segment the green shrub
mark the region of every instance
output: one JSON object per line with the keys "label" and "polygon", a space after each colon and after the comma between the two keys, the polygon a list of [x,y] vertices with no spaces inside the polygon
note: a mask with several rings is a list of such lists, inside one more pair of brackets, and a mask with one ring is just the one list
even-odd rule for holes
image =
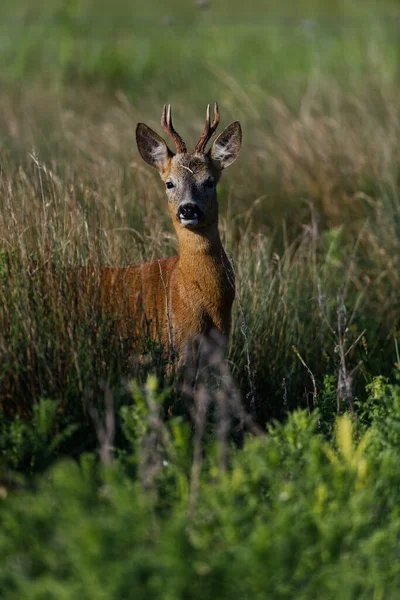
{"label": "green shrub", "polygon": [[[208,460],[203,463],[197,500],[191,504],[190,465],[181,457],[191,451],[191,443],[179,418],[169,421],[154,451],[162,461],[150,485],[130,470],[132,455],[128,452],[106,467],[89,454],[83,454],[79,462],[59,461],[35,480],[35,487],[10,494],[2,487],[0,511],[0,586],[3,598],[93,599],[214,597],[273,598],[396,598],[400,581],[397,557],[400,537],[400,489],[398,427],[400,420],[400,386],[384,384],[388,415],[371,415],[372,425],[360,436],[355,423],[346,415],[336,419],[334,437],[329,443],[318,431],[319,413],[294,412],[285,424],[273,423],[265,436],[246,436],[243,449],[229,448],[229,468],[220,471],[216,452],[207,448]],[[146,391],[141,392],[140,429],[127,423],[138,418],[124,410],[125,429],[135,449],[135,465],[147,460],[148,435],[155,434],[152,401],[161,406],[161,397],[150,381]]]}

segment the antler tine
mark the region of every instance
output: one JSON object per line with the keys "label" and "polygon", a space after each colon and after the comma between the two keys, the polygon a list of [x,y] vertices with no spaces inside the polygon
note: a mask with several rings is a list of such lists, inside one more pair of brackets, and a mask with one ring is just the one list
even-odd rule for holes
{"label": "antler tine", "polygon": [[172,139],[176,145],[177,153],[186,153],[187,149],[186,145],[179,134],[175,130],[172,123],[171,109],[171,105],[169,103],[168,110],[166,105],[164,105],[162,113],[161,124],[164,130]]}
{"label": "antler tine", "polygon": [[206,115],[206,123],[205,127],[208,128],[210,127],[210,106],[211,105],[207,104]]}
{"label": "antler tine", "polygon": [[218,126],[220,121],[220,117],[218,105],[215,101],[214,108],[213,120],[210,125],[210,104],[207,105],[206,118],[205,126],[200,138],[195,147],[194,150],[195,153],[204,153],[206,145],[214,133]]}
{"label": "antler tine", "polygon": [[214,132],[218,126],[220,121],[220,117],[219,110],[217,102],[215,102],[214,105],[214,118],[211,127],[213,130],[213,134]]}

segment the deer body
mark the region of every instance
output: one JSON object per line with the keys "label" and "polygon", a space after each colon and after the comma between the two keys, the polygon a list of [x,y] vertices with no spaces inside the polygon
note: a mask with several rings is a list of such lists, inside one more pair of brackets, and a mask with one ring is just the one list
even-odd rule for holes
{"label": "deer body", "polygon": [[143,335],[160,342],[179,356],[183,355],[186,343],[193,341],[215,329],[227,340],[231,322],[231,309],[234,297],[234,278],[231,266],[221,245],[217,254],[211,249],[201,250],[140,265],[118,269],[112,268],[103,268],[101,275],[101,286],[105,293],[103,299],[103,305],[106,311],[116,317],[122,328],[130,337],[139,338]]}
{"label": "deer body", "polygon": [[209,152],[205,153],[205,146],[218,125],[219,119],[218,106],[214,107],[214,120],[211,125],[208,108],[205,129],[193,153],[187,153],[185,144],[172,126],[170,108],[167,113],[164,106],[162,125],[177,145],[177,154],[173,154],[160,136],[144,124],[139,124],[137,128],[137,142],[139,151],[144,161],[158,169],[167,189],[169,211],[179,241],[179,255],[125,268],[103,268],[101,274],[102,302],[105,310],[113,315],[128,335],[137,338],[145,336],[158,341],[181,359],[187,345],[194,343],[214,329],[218,331],[224,340],[228,338],[231,322],[231,310],[235,292],[233,269],[222,245],[218,229],[218,207],[216,195],[216,185],[224,168],[236,159],[241,145],[241,132],[239,122],[234,122],[216,139]]}

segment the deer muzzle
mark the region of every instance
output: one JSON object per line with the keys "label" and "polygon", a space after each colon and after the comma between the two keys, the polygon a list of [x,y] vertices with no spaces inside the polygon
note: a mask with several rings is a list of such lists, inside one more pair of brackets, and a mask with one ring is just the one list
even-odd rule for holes
{"label": "deer muzzle", "polygon": [[180,205],[177,213],[177,217],[184,226],[190,226],[197,225],[200,221],[203,214],[201,210],[196,204],[192,203],[185,203]]}

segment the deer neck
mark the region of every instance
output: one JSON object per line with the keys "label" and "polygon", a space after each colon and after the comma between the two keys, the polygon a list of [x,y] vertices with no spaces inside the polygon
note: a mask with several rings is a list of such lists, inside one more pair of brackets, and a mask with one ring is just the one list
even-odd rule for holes
{"label": "deer neck", "polygon": [[217,224],[202,230],[192,231],[183,227],[178,233],[179,253],[179,261],[181,268],[191,268],[194,264],[205,261],[218,263],[225,254],[220,237]]}
{"label": "deer neck", "polygon": [[206,295],[210,294],[219,296],[226,289],[232,287],[233,279],[233,275],[230,263],[224,250],[220,237],[217,223],[202,231],[191,231],[188,229],[182,229],[178,232],[179,250],[179,259],[178,268],[180,277],[187,284],[191,282]]}

